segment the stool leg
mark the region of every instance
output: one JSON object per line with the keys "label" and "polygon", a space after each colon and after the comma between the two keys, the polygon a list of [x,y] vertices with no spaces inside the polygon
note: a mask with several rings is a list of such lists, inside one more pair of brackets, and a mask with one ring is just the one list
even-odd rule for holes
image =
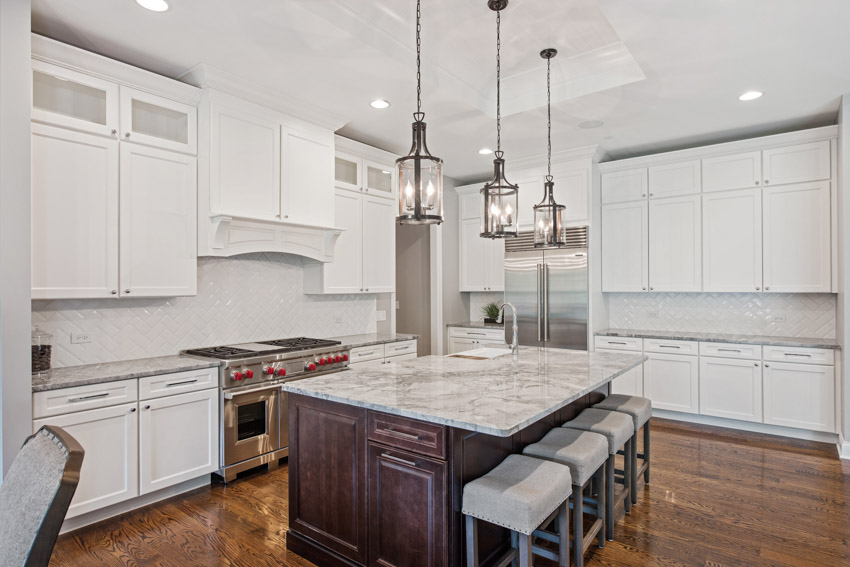
{"label": "stool leg", "polygon": [[608,496],[605,486],[605,478],[607,467],[607,463],[603,463],[602,467],[596,473],[599,490],[596,509],[597,511],[597,517],[601,520],[601,524],[597,539],[598,547],[605,548],[606,536],[607,512],[606,513]]}
{"label": "stool leg", "polygon": [[606,473],[606,491],[607,495],[606,500],[606,511],[607,533],[606,533],[608,541],[613,541],[613,520],[614,516],[613,512],[614,490],[614,480],[615,454],[609,454]]}
{"label": "stool leg", "polygon": [[573,487],[573,523],[574,535],[573,539],[574,557],[574,567],[582,567],[583,555],[583,494],[582,487],[574,484]]}
{"label": "stool leg", "polygon": [[[511,549],[518,550],[518,541],[517,532],[511,531],[510,535],[511,537]],[[513,558],[511,562],[511,567],[519,567],[519,555],[517,550]]]}
{"label": "stool leg", "polygon": [[520,533],[518,534],[519,540],[520,567],[532,567],[532,536]]}
{"label": "stool leg", "polygon": [[631,439],[624,445],[624,454],[623,485],[625,493],[623,501],[624,505],[624,510],[626,514],[630,514],[631,510],[631,502],[630,489],[632,473],[631,472],[631,453],[632,441]]}
{"label": "stool leg", "polygon": [[650,483],[650,421],[647,421],[644,425],[644,450],[643,454],[646,465],[646,469],[644,473],[644,480],[647,485]]}
{"label": "stool leg", "polygon": [[631,458],[631,480],[630,495],[633,506],[637,504],[637,469],[638,471],[637,462],[637,442],[638,432],[636,431],[631,443],[632,447],[630,458]]}
{"label": "stool leg", "polygon": [[[559,539],[559,567],[569,567],[569,498],[562,504],[558,517]],[[581,494],[579,491],[579,499],[581,499]],[[575,485],[573,491],[575,494]]]}
{"label": "stool leg", "polygon": [[477,545],[478,541],[477,524],[477,519],[468,515],[465,517],[466,529],[466,547],[467,567],[479,567]]}

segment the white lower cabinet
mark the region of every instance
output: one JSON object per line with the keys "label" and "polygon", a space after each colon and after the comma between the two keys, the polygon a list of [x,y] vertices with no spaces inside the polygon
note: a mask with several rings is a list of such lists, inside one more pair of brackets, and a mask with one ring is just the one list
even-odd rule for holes
{"label": "white lower cabinet", "polygon": [[505,337],[505,330],[498,328],[481,328],[449,327],[448,350],[447,354],[453,354],[486,347],[504,348],[506,344]]}
{"label": "white lower cabinet", "polygon": [[33,433],[46,424],[63,428],[79,442],[85,451],[79,483],[66,516],[70,518],[139,496],[138,474],[139,467],[137,403],[126,404],[50,417],[33,421]]}
{"label": "white lower cabinet", "polygon": [[391,343],[351,348],[349,368],[358,369],[373,367],[378,367],[396,361],[414,359],[418,357],[417,352],[418,341],[414,339]]}
{"label": "white lower cabinet", "polygon": [[145,494],[213,472],[219,466],[219,445],[218,441],[219,419],[218,388],[155,399],[140,402],[139,448],[140,460],[140,494]]}
{"label": "white lower cabinet", "polygon": [[834,366],[772,362],[765,362],[764,367],[764,423],[768,424],[835,433],[835,383]]}
{"label": "white lower cabinet", "polygon": [[762,422],[762,370],[760,361],[722,358],[701,357],[699,375],[699,414],[756,422]]}
{"label": "white lower cabinet", "polygon": [[645,396],[651,400],[653,408],[690,413],[699,413],[699,365],[697,356],[689,356],[648,353],[649,360],[644,364],[644,386]]}

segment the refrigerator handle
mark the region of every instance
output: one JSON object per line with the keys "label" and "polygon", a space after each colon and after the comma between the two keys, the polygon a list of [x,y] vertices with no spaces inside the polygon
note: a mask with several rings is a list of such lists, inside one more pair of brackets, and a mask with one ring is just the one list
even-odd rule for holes
{"label": "refrigerator handle", "polygon": [[549,319],[548,296],[548,280],[549,273],[548,264],[544,263],[542,267],[542,276],[543,274],[542,288],[543,300],[542,298],[543,308],[542,307],[543,314],[543,342],[549,342]]}
{"label": "refrigerator handle", "polygon": [[536,302],[537,318],[538,342],[542,342],[541,321],[541,284],[543,264],[537,264],[537,285],[536,289],[537,295],[537,304]]}

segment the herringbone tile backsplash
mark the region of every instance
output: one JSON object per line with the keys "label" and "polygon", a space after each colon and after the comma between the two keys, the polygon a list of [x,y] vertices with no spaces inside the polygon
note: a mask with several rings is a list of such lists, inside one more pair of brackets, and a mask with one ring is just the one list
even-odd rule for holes
{"label": "herringbone tile backsplash", "polygon": [[[774,336],[825,338],[835,338],[836,328],[836,296],[831,294],[683,293],[609,293],[609,323],[611,328],[696,332],[751,334]],[[774,316],[784,317],[785,321],[774,321]]]}
{"label": "herringbone tile backsplash", "polygon": [[[347,295],[321,296],[302,294],[302,257],[277,254],[251,254],[230,258],[200,258],[198,269],[198,296],[151,299],[41,300],[32,302],[32,323],[53,334],[53,367],[65,366],[175,354],[182,349],[299,336],[320,337],[375,332],[375,295]],[[70,335],[77,332],[92,333],[92,342],[84,344],[71,344]]]}

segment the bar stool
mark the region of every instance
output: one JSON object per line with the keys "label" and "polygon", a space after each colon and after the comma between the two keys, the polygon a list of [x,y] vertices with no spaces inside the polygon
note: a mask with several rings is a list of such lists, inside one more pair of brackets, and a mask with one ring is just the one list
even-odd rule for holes
{"label": "bar stool", "polygon": [[[629,415],[633,418],[635,433],[632,442],[631,461],[632,485],[631,498],[633,504],[637,504],[637,477],[643,473],[645,485],[650,483],[650,419],[652,415],[651,400],[642,397],[619,394],[612,394],[594,406],[595,408],[619,412]],[[641,427],[643,427],[644,450],[642,454],[637,453],[637,436]],[[642,461],[641,466],[636,465],[639,457]]]}
{"label": "bar stool", "polygon": [[624,458],[623,490],[621,494],[615,497],[614,483],[615,479],[615,457],[619,449],[624,448],[624,455],[630,454],[631,448],[631,442],[634,435],[633,419],[626,414],[593,408],[586,408],[574,419],[566,423],[561,427],[595,432],[604,435],[608,442],[608,461],[606,471],[606,535],[609,541],[613,541],[614,509],[615,505],[623,504],[625,513],[629,514],[631,509],[630,488],[630,459]]}
{"label": "bar stool", "polygon": [[[477,523],[479,519],[511,530],[511,549],[495,563],[503,566],[518,559],[520,567],[531,567],[533,553],[557,561],[560,567],[567,567],[569,563],[569,512],[567,503],[571,492],[570,468],[553,462],[515,454],[509,456],[488,473],[464,486],[462,500],[462,512],[465,518],[467,567],[478,567]],[[558,554],[532,545],[532,534],[556,518],[558,522],[558,536],[559,550]]]}
{"label": "bar stool", "polygon": [[[526,447],[523,454],[560,463],[569,467],[572,481],[573,531],[573,563],[575,567],[582,567],[583,557],[596,535],[599,548],[604,547],[606,538],[605,513],[606,500],[605,485],[605,469],[608,456],[608,441],[602,434],[574,429],[555,428],[539,441]],[[588,511],[593,512],[596,518],[586,533],[583,528],[584,503],[594,505]],[[595,477],[599,492],[597,499],[584,497],[584,493]]]}

